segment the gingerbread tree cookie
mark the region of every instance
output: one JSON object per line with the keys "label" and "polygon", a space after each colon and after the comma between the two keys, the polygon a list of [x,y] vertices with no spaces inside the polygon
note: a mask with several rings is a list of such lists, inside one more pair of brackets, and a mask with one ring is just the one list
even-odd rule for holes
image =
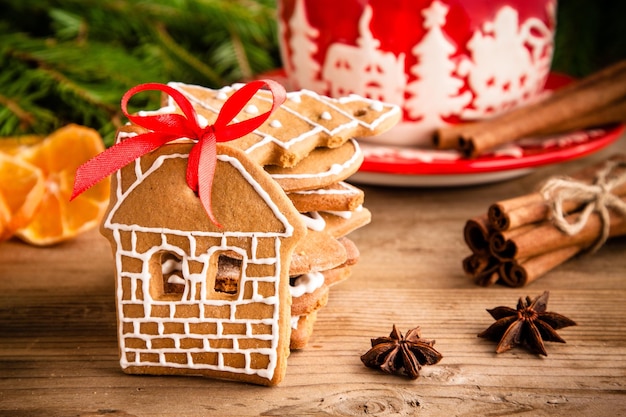
{"label": "gingerbread tree cookie", "polygon": [[[277,165],[283,167],[293,167],[317,147],[337,148],[352,138],[377,135],[386,131],[395,125],[401,118],[401,112],[397,106],[353,95],[336,99],[323,96],[308,90],[301,90],[287,93],[287,99],[272,115],[269,119],[253,132],[228,144],[244,151],[253,160],[262,165]],[[201,116],[211,123],[219,113],[227,99],[239,89],[242,85],[235,85],[216,90],[179,83],[168,84],[184,94]],[[258,91],[238,117],[242,121],[268,110],[271,104],[271,94],[267,91]],[[174,106],[174,102],[170,98],[167,105]]]}

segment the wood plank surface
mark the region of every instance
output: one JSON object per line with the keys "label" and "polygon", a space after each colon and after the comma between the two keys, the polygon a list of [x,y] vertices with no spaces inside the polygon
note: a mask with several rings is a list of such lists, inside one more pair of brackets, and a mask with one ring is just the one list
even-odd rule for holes
{"label": "wood plank surface", "polygon": [[[464,221],[485,211],[491,202],[530,192],[545,176],[568,173],[618,151],[626,153],[626,137],[591,157],[538,169],[528,176],[496,184],[438,189],[366,187],[366,206],[372,211],[373,223],[351,235],[362,253],[351,279],[331,289],[329,304],[320,312],[309,347],[291,354],[285,380],[278,387],[267,388],[195,377],[128,376],[120,370],[118,360],[112,259],[108,242],[95,231],[53,248],[34,248],[13,240],[0,244],[0,416],[163,416],[244,415],[353,416],[376,415],[480,416],[613,416],[626,415],[626,238],[613,238],[597,253],[569,261],[525,288],[478,287],[462,272],[461,261],[469,252],[462,239]],[[494,343],[475,336],[494,321],[485,309],[501,305],[515,306],[519,296],[535,296],[550,290],[548,309],[566,315],[579,324],[559,331],[567,344],[547,343],[548,357],[539,357],[519,348],[496,356]],[[439,364],[421,369],[421,376],[414,381],[365,368],[358,357],[369,349],[369,338],[387,335],[395,323],[402,332],[419,324],[424,338],[433,339],[444,358]]]}

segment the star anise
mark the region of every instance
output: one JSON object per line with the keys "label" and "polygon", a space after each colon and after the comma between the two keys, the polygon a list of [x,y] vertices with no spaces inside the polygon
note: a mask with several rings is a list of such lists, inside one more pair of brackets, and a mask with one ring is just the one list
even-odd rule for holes
{"label": "star anise", "polygon": [[524,345],[535,353],[547,356],[543,341],[566,343],[555,331],[565,327],[576,325],[574,321],[560,314],[546,311],[549,293],[547,290],[532,301],[529,296],[524,299],[520,298],[517,305],[517,309],[501,306],[487,311],[497,321],[477,336],[499,341],[495,353],[502,353],[517,345]]}
{"label": "star anise", "polygon": [[442,359],[442,355],[432,347],[436,341],[432,340],[425,340],[420,337],[420,328],[417,327],[408,331],[405,337],[398,331],[394,324],[389,337],[382,337],[371,339],[371,348],[368,352],[361,356],[361,360],[366,366],[378,369],[391,374],[405,375],[415,380],[419,375],[419,371],[423,365],[432,365],[437,363]]}

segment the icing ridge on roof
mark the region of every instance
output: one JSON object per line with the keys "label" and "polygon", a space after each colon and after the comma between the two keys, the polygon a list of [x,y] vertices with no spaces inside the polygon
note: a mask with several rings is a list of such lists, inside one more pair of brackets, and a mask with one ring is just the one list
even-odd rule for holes
{"label": "icing ridge on roof", "polygon": [[[257,194],[272,212],[276,220],[280,223],[282,230],[266,231],[256,231],[244,232],[225,229],[216,231],[204,230],[178,230],[161,224],[160,227],[121,223],[115,220],[116,215],[127,200],[146,179],[162,168],[166,161],[174,159],[188,159],[188,154],[179,152],[159,155],[148,167],[142,167],[142,158],[135,160],[134,164],[135,180],[123,190],[121,169],[116,172],[116,201],[107,214],[103,223],[104,227],[108,229],[130,230],[146,232],[165,233],[176,235],[187,235],[191,232],[195,235],[201,236],[246,235],[282,237],[291,237],[294,232],[294,227],[286,216],[272,199],[268,193],[236,157],[223,154],[217,154],[217,160],[228,164],[237,170],[242,177],[254,188]],[[121,135],[129,135],[122,131]],[[164,210],[167,208],[158,208]]]}

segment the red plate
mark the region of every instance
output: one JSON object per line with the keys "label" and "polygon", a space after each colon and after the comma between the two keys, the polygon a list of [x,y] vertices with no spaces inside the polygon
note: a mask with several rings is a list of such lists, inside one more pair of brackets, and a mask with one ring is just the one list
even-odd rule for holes
{"label": "red plate", "polygon": [[[529,173],[534,168],[545,165],[558,163],[592,154],[616,141],[625,130],[622,124],[608,127],[569,133],[547,137],[522,139],[514,143],[502,146],[492,152],[473,159],[465,159],[456,151],[443,151],[418,148],[385,146],[370,144],[364,141],[359,142],[366,158],[359,171],[350,179],[356,182],[385,185],[412,186],[448,186],[477,184],[505,180]],[[570,77],[557,74],[551,74],[546,85],[546,89],[556,89],[572,81]]]}

